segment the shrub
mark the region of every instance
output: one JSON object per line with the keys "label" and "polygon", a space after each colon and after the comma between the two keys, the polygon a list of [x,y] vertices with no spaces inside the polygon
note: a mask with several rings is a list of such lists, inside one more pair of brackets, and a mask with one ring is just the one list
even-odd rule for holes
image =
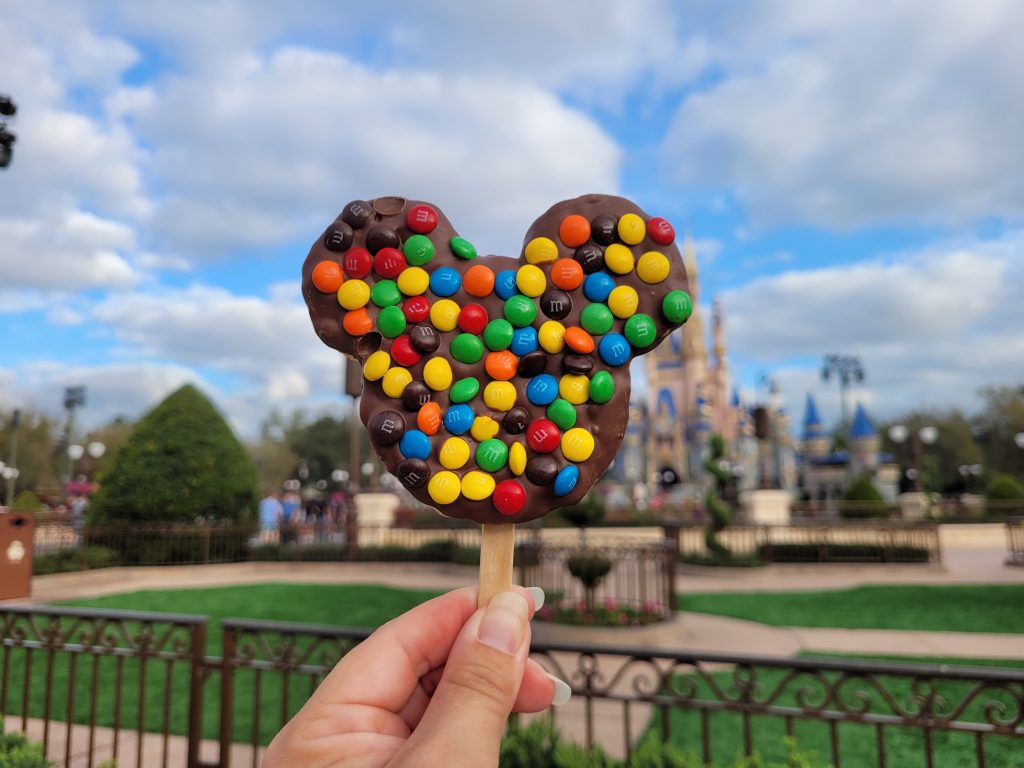
{"label": "shrub", "polygon": [[81,546],[81,547],[66,549],[35,556],[33,562],[33,575],[42,575],[110,567],[117,565],[119,561],[118,553],[111,549],[99,546]]}
{"label": "shrub", "polygon": [[24,734],[18,732],[2,733],[2,720],[0,720],[0,768],[53,768],[53,764],[45,759],[42,745],[30,742]]}
{"label": "shrub", "polygon": [[256,474],[250,458],[223,418],[206,397],[191,385],[186,385],[170,395],[140,420],[128,440],[118,453],[114,464],[101,479],[101,488],[94,497],[89,512],[89,523],[124,522],[191,522],[198,518],[218,520],[250,520],[254,518],[256,499]]}
{"label": "shrub", "polygon": [[871,478],[869,474],[862,474],[852,481],[852,482],[844,492],[843,499],[850,502],[870,502],[884,503],[884,499]]}
{"label": "shrub", "polygon": [[604,519],[606,511],[603,501],[596,493],[590,492],[578,504],[560,509],[559,513],[566,521],[579,528],[596,525]]}
{"label": "shrub", "polygon": [[30,490],[25,489],[13,499],[12,505],[12,509],[38,514],[43,511],[43,504],[36,494]]}
{"label": "shrub", "polygon": [[1016,478],[1011,475],[1003,473],[995,473],[990,480],[986,492],[986,498],[990,500],[1020,500],[1024,499],[1024,486]]}
{"label": "shrub", "polygon": [[587,607],[593,610],[596,588],[612,568],[612,562],[608,558],[596,551],[586,551],[582,553],[570,556],[567,561],[567,567],[570,573],[578,579],[584,587]]}
{"label": "shrub", "polygon": [[764,562],[791,563],[808,562],[812,563],[869,562],[890,562],[927,563],[929,559],[929,552],[926,548],[910,546],[886,546],[866,544],[789,544],[759,545],[756,556]]}
{"label": "shrub", "polygon": [[619,764],[598,746],[588,750],[563,741],[560,733],[549,718],[543,717],[534,720],[524,728],[517,720],[511,720],[500,745],[499,768],[616,768]]}

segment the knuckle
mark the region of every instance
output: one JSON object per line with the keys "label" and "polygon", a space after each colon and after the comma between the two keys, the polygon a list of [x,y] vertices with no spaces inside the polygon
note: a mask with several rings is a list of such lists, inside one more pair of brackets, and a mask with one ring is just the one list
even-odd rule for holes
{"label": "knuckle", "polygon": [[451,670],[451,674],[445,676],[441,683],[460,690],[459,695],[473,696],[480,705],[503,717],[509,712],[513,703],[507,676],[499,666],[482,659],[470,659]]}

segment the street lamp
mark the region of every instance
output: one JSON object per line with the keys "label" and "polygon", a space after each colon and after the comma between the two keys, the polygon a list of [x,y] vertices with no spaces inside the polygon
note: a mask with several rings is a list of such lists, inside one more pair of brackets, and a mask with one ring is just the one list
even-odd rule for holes
{"label": "street lamp", "polygon": [[866,375],[860,359],[858,356],[830,354],[825,356],[821,373],[822,380],[827,382],[832,375],[837,375],[840,387],[841,422],[846,425],[848,417],[846,391],[852,382],[864,382]]}
{"label": "street lamp", "polygon": [[888,429],[888,437],[896,444],[902,444],[910,440],[910,447],[913,465],[912,469],[907,471],[907,475],[912,481],[911,491],[920,493],[923,489],[920,479],[920,464],[924,445],[932,445],[937,441],[939,434],[938,429],[933,426],[924,426],[915,431],[904,425],[894,425]]}
{"label": "street lamp", "polygon": [[1024,432],[1020,432],[1014,435],[1014,442],[1018,448],[1024,449]]}
{"label": "street lamp", "polygon": [[[16,135],[7,130],[7,126],[6,121],[0,119],[0,168],[5,168],[10,164],[13,154],[13,145],[16,140]],[[7,117],[13,117],[17,111],[17,107],[13,100],[8,96],[4,95],[0,95],[0,116]]]}

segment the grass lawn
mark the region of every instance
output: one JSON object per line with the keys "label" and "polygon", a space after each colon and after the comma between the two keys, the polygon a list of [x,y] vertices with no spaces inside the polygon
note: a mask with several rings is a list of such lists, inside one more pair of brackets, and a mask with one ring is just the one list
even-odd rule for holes
{"label": "grass lawn", "polygon": [[[845,768],[874,768],[877,764],[875,726],[846,723],[837,727],[841,765]],[[713,713],[708,717],[712,756],[717,765],[727,765],[742,752],[742,719],[739,714]],[[957,768],[976,765],[974,735],[934,730],[932,734],[934,768]],[[922,766],[926,765],[922,730],[887,726],[884,735],[887,766]],[[785,723],[781,717],[755,716],[750,720],[754,748],[765,762],[782,761]],[[813,765],[830,765],[832,756],[829,727],[824,721],[794,720],[794,733],[801,751],[813,751],[817,758]],[[699,713],[673,709],[669,716],[671,742],[685,751],[701,755],[701,726]],[[991,735],[984,738],[986,766],[1016,766],[1021,752],[1021,739],[1007,736]],[[990,690],[975,700],[957,719],[984,722],[984,705],[993,700],[1002,702],[1010,719],[1018,715],[1019,703],[1008,691]],[[859,657],[879,661],[913,662],[976,666],[995,666],[1024,669],[1024,661],[890,657]],[[881,677],[878,681],[904,709],[913,709],[911,683],[903,678]],[[845,699],[852,707],[858,703],[855,692],[864,689],[872,711],[891,712],[878,693],[865,684],[852,681],[844,684]],[[791,683],[775,703],[796,706],[796,692],[807,683],[812,694],[809,701],[821,701],[822,684],[805,676]],[[961,701],[971,689],[971,683],[951,681],[936,684],[936,693],[946,700],[945,712]],[[784,670],[757,669],[758,697],[760,701],[785,678]],[[706,680],[697,684],[697,698],[717,699]],[[725,672],[710,676],[725,691],[733,677]],[[660,734],[660,717],[656,714],[647,730]],[[837,673],[825,673],[822,680],[830,685],[837,680]]]}
{"label": "grass lawn", "polygon": [[805,592],[696,594],[679,596],[678,606],[681,610],[735,617],[777,626],[825,627],[1011,633],[1024,633],[1024,585],[972,585],[928,586],[882,585],[831,591]]}

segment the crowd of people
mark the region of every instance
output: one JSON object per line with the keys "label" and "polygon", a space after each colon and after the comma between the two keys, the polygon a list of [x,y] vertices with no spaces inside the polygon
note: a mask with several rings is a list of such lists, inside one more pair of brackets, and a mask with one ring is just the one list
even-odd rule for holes
{"label": "crowd of people", "polygon": [[281,492],[271,492],[261,499],[259,506],[260,542],[264,544],[280,544],[298,543],[301,537],[307,539],[304,543],[320,543],[344,541],[346,526],[350,513],[349,500],[343,492],[337,491],[328,496],[314,496],[303,500],[298,492],[289,490]]}

